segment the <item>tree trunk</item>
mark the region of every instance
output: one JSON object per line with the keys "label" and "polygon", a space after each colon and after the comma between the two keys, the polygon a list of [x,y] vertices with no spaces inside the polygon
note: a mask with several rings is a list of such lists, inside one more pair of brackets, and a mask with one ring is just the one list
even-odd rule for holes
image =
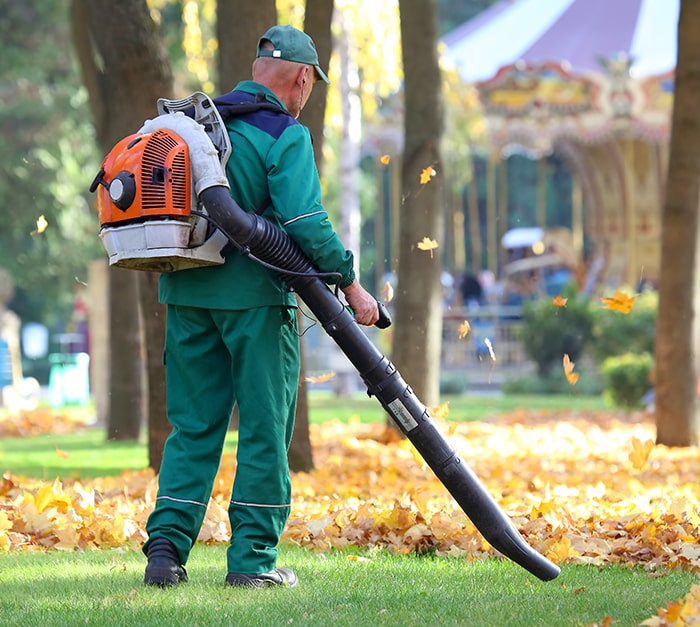
{"label": "tree trunk", "polygon": [[[331,28],[334,6],[333,0],[306,0],[306,6],[304,28],[305,32],[313,39],[316,46],[320,66],[324,71],[328,71],[332,48],[332,41]],[[301,120],[309,130],[313,139],[315,160],[320,174],[323,164],[322,152],[324,140],[324,125],[328,87],[324,81],[317,81],[310,97],[301,115]]]}
{"label": "tree trunk", "polygon": [[148,418],[148,456],[149,466],[157,473],[160,469],[165,442],[172,428],[167,416],[166,399],[166,387],[163,356],[165,331],[166,307],[158,302],[158,273],[140,273],[139,278],[139,298],[146,342],[145,361],[146,379],[148,383],[146,414]]}
{"label": "tree trunk", "polygon": [[[71,8],[74,43],[80,64],[84,83],[88,91],[98,142],[105,154],[122,138],[138,130],[145,119],[155,117],[157,97],[172,95],[172,73],[164,46],[153,23],[145,0],[123,0],[117,3],[106,0],[73,0]],[[164,315],[145,324],[145,347],[141,339],[141,310],[154,311],[155,285],[137,272],[111,270],[106,288],[110,295],[109,363],[102,366],[108,369],[111,388],[108,398],[106,422],[109,435],[121,439],[137,439],[146,406],[150,412],[149,425],[162,424],[165,419],[165,398],[162,381],[163,369],[158,372],[149,368],[152,378],[149,385],[144,364],[144,355],[161,354],[164,334]]]}
{"label": "tree trunk", "polygon": [[256,54],[257,43],[261,35],[277,22],[277,16],[275,0],[258,0],[254,2],[247,0],[217,0],[217,23],[216,30],[218,42],[218,78],[219,93],[229,92],[239,81],[251,79],[251,66]]}
{"label": "tree trunk", "polygon": [[[301,360],[302,366],[298,386],[298,398],[293,435],[288,454],[288,462],[291,470],[297,472],[309,472],[314,468],[313,457],[313,451],[310,439],[308,393],[308,388],[305,377],[305,371],[303,367],[304,355],[303,342],[301,348]],[[297,309],[298,328],[300,329],[304,317],[301,313],[301,309]]]}
{"label": "tree trunk", "polygon": [[359,195],[361,108],[359,92],[359,73],[353,55],[349,25],[342,11],[337,11],[335,15],[338,35],[336,39],[340,69],[339,87],[341,104],[342,128],[339,153],[340,207],[340,222],[338,228],[339,234],[346,247],[355,252],[355,271],[359,277],[360,233],[361,220]]}
{"label": "tree trunk", "polygon": [[138,440],[144,417],[144,382],[145,371],[142,356],[142,342],[143,342],[139,301],[139,282],[133,271],[119,268],[111,268],[106,271],[109,309],[107,314],[109,318],[108,336],[109,348],[108,358],[109,380],[106,427],[108,440]]}
{"label": "tree trunk", "polygon": [[[253,3],[236,0],[220,0],[217,4],[217,34],[219,42],[219,92],[231,90],[239,80],[250,79],[252,62],[255,58],[257,43],[261,35],[277,22],[276,4],[274,0],[263,0]],[[314,467],[309,435],[308,402],[302,355],[302,369],[299,384],[299,395],[294,433],[288,456],[291,469],[295,471],[307,471]],[[327,69],[330,56],[331,41],[330,28],[334,0],[308,0],[306,8],[306,30],[315,41],[321,66]],[[324,82],[318,82],[304,110],[303,119],[315,139],[314,150],[319,171],[321,162],[326,89]],[[233,424],[236,417],[234,412]]]}
{"label": "tree trunk", "polygon": [[[443,186],[441,168],[441,140],[443,129],[443,109],[438,51],[437,11],[435,0],[399,0],[401,26],[402,48],[404,73],[405,137],[402,176],[403,205],[400,212],[399,238],[398,283],[395,299],[395,321],[392,351],[392,360],[419,398],[430,407],[438,404],[442,317],[442,291],[440,279],[442,269],[441,248],[431,251],[418,249],[417,245],[426,237],[439,243],[443,233]],[[421,185],[421,173],[427,168],[433,168],[437,174]]]}
{"label": "tree trunk", "polygon": [[678,47],[666,198],[663,209],[661,266],[655,354],[656,358],[656,413],[657,443],[672,446],[690,446],[700,444],[700,405],[698,397],[698,376],[700,372],[700,321],[698,317],[700,310],[698,259],[698,204],[700,188],[700,119],[697,114],[697,103],[700,96],[700,50],[696,43],[700,28],[700,4],[691,0],[682,0],[678,31]]}
{"label": "tree trunk", "polygon": [[[305,379],[304,354],[302,345],[300,378],[298,392],[298,401],[293,436],[288,455],[290,470],[307,472],[314,468],[312,447],[310,440],[308,391]],[[333,11],[333,0],[307,0],[306,9],[305,30],[312,38],[316,44],[320,67],[327,70],[331,52],[331,23]],[[302,113],[304,123],[309,129],[314,140],[314,152],[317,169],[321,172],[322,164],[323,133],[327,90],[325,82],[317,81],[311,96]],[[300,330],[303,317],[299,311],[298,319]]]}

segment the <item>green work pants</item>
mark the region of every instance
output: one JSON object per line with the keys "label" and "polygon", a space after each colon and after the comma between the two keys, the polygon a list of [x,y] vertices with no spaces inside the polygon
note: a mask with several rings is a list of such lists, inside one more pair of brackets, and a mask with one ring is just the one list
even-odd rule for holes
{"label": "green work pants", "polygon": [[256,574],[274,569],[276,563],[278,542],[290,513],[291,490],[287,454],[292,435],[296,405],[299,369],[299,342],[296,324],[296,309],[285,306],[272,306],[236,311],[214,310],[168,305],[165,350],[168,416],[173,428],[164,448],[156,505],[147,522],[148,541],[144,546],[145,553],[151,540],[162,536],[173,542],[184,565],[199,533],[218,469],[234,403],[238,404],[239,428],[236,472],[228,511],[232,534],[227,556],[228,572]]}

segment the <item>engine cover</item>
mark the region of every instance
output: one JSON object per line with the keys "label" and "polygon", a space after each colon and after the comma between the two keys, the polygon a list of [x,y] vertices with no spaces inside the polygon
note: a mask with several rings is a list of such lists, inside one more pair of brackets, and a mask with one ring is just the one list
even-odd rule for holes
{"label": "engine cover", "polygon": [[220,231],[209,227],[206,220],[192,214],[192,209],[198,206],[191,182],[188,146],[174,131],[163,128],[150,133],[133,134],[118,142],[103,161],[101,170],[93,185],[99,185],[97,203],[101,229],[100,237],[108,253],[110,265],[145,271],[167,272],[208,265],[218,265],[224,262],[221,252],[228,240]]}

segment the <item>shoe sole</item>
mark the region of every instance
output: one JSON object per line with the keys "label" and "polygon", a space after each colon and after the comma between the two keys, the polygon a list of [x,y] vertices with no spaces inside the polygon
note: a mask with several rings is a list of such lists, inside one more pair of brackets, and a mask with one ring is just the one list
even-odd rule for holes
{"label": "shoe sole", "polygon": [[167,587],[176,585],[187,582],[187,577],[174,572],[170,569],[160,569],[156,568],[146,572],[144,579],[144,584],[162,587]]}

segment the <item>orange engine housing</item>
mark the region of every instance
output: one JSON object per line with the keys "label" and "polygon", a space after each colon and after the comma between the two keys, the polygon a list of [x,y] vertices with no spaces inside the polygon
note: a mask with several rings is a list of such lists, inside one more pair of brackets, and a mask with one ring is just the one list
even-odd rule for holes
{"label": "orange engine housing", "polygon": [[137,222],[156,217],[175,219],[189,218],[191,209],[190,164],[188,145],[177,134],[167,128],[150,133],[130,135],[119,142],[105,158],[102,165],[104,184],[99,186],[97,200],[100,225],[106,226]]}

